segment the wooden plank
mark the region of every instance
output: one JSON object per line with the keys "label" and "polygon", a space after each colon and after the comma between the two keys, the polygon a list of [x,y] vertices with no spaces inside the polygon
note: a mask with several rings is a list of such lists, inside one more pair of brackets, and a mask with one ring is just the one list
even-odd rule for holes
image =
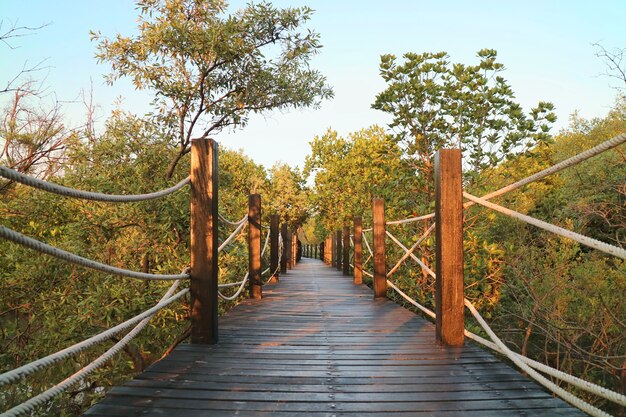
{"label": "wooden plank", "polygon": [[190,211],[191,247],[190,262],[191,272],[190,289],[191,343],[216,344],[218,340],[218,223],[218,143],[211,139],[194,139],[191,145],[191,165],[190,182],[191,186]]}
{"label": "wooden plank", "polygon": [[334,268],[324,266],[323,262],[306,258],[276,285],[267,287],[262,300],[246,300],[221,317],[220,342],[214,345],[180,345],[166,358],[154,364],[132,381],[111,390],[103,401],[88,411],[88,416],[156,416],[173,415],[177,417],[214,415],[263,416],[427,416],[498,416],[503,414],[549,416],[578,416],[583,415],[546,393],[534,383],[487,352],[470,343],[461,347],[447,347],[434,343],[435,325],[383,298],[372,300],[372,291],[365,286],[356,286]]}
{"label": "wooden plank", "polygon": [[442,149],[435,155],[435,193],[436,207],[435,211],[436,231],[436,292],[435,301],[436,309],[436,340],[440,343],[450,346],[459,346],[464,344],[464,293],[463,224],[462,171],[460,149]]}

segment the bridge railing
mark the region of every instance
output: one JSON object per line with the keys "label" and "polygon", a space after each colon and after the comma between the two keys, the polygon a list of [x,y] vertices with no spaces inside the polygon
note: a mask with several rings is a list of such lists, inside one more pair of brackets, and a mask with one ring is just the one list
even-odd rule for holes
{"label": "bridge railing", "polygon": [[[435,157],[435,212],[400,220],[385,221],[383,199],[373,199],[373,228],[363,230],[361,217],[355,217],[352,231],[354,256],[352,266],[355,285],[361,283],[363,274],[372,278],[374,297],[386,297],[388,287],[425,314],[435,320],[437,341],[445,345],[460,346],[466,337],[504,355],[521,369],[543,386],[566,401],[593,416],[608,416],[608,414],[568,392],[547,378],[544,374],[625,407],[626,396],[561,371],[512,351],[497,336],[470,301],[464,297],[463,270],[463,211],[472,205],[477,204],[614,256],[626,260],[626,250],[506,208],[488,201],[577,164],[626,142],[626,134],[622,134],[550,167],[481,197],[476,197],[462,190],[461,152],[457,149],[441,150]],[[435,312],[422,305],[402,291],[390,279],[410,257],[435,283]],[[405,246],[386,226],[412,223],[419,221],[432,222],[410,247]],[[433,231],[436,232],[435,245],[436,272],[414,253]],[[346,233],[345,226],[343,231],[336,231],[330,242],[332,246],[332,265],[341,270],[346,257],[340,255],[342,242],[336,237]],[[465,329],[464,312],[465,306],[491,340],[487,340]],[[403,255],[390,269],[386,271],[386,238],[400,248]],[[372,245],[368,240],[368,233],[372,231]],[[372,259],[371,271],[365,268]],[[363,262],[363,251],[367,256]]]}
{"label": "bridge railing", "polygon": [[[183,267],[180,274],[155,274],[129,270],[112,266],[71,253],[19,233],[4,226],[0,226],[0,237],[53,257],[82,266],[110,274],[144,280],[170,280],[174,282],[157,303],[151,308],[111,328],[80,342],[10,371],[0,374],[0,387],[13,383],[126,331],[125,335],[103,354],[81,369],[54,386],[3,412],[1,416],[19,416],[30,412],[84,379],[118,353],[144,328],[155,314],[188,294],[190,295],[191,343],[216,343],[218,338],[218,297],[227,301],[239,298],[247,283],[250,298],[261,298],[263,285],[271,280],[278,280],[278,274],[288,272],[280,266],[294,259],[284,243],[286,235],[292,241],[284,223],[283,233],[279,233],[279,215],[270,215],[270,226],[261,249],[261,199],[259,194],[250,195],[248,213],[238,221],[230,221],[218,213],[218,144],[211,139],[197,139],[192,141],[191,161],[191,175],[172,187],[152,193],[135,195],[113,195],[73,189],[34,178],[0,165],[0,177],[48,192],[71,198],[114,203],[141,202],[164,197],[179,191],[189,185],[191,189],[191,226],[190,267]],[[248,272],[241,280],[231,283],[218,283],[218,255],[237,238],[242,235],[248,225]],[[218,221],[235,228],[233,232],[220,244],[218,240]],[[270,247],[270,266],[261,272],[261,259]],[[221,292],[233,287],[239,287],[233,294],[225,295]],[[177,289],[186,280],[190,281],[189,288]],[[265,282],[261,281],[263,275],[269,275]]]}

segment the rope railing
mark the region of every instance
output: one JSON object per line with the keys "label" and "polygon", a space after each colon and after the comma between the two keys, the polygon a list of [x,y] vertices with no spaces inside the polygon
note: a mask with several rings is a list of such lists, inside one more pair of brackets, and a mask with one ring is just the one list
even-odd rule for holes
{"label": "rope railing", "polygon": [[218,295],[220,299],[227,301],[231,301],[235,299],[240,295],[244,288],[246,283],[247,283],[249,276],[249,272],[246,272],[245,276],[244,277],[240,282],[239,280],[239,285],[240,285],[238,289],[233,295],[229,296],[225,296],[220,292],[218,290]]}
{"label": "rope railing", "polygon": [[[362,266],[366,265],[373,257],[373,252],[365,234],[365,229],[362,233],[362,241],[364,242],[369,254],[368,258],[363,262],[362,261]],[[364,275],[369,276],[367,277],[373,278],[373,274],[369,273],[364,268],[362,271]]]}
{"label": "rope railing", "polygon": [[564,400],[585,412],[593,416],[611,417],[609,414],[591,405],[558,386],[540,374],[523,361],[515,354],[502,342],[488,325],[470,301],[466,299],[464,301],[466,306],[483,329],[506,357],[536,381],[552,392],[560,397]]}
{"label": "rope railing", "polygon": [[89,364],[58,384],[1,414],[2,417],[16,417],[30,412],[36,407],[45,403],[85,378],[92,372],[100,367],[120,351],[147,325],[149,321],[157,312],[173,303],[188,293],[189,289],[180,290],[176,295],[172,295],[181,281],[176,280],[155,306],[139,315],[117,326],[63,350],[8,372],[0,375],[0,386],[10,382],[14,382],[34,372],[49,366],[63,359],[76,354],[85,349],[105,340],[138,322],[139,322],[132,330],[113,346]]}
{"label": "rope railing", "polygon": [[[485,200],[491,199],[505,194],[553,174],[580,163],[588,159],[620,145],[626,143],[626,132],[612,138],[594,147],[569,158],[541,171],[524,178],[497,190],[486,194],[480,197]],[[430,213],[420,216],[386,222],[386,225],[404,224],[424,220],[435,218],[435,213]],[[475,200],[465,203],[464,208],[468,208],[477,202]],[[365,231],[371,231],[372,229],[362,230]]]}
{"label": "rope railing", "polygon": [[164,197],[181,189],[190,183],[190,176],[184,179],[172,187],[151,193],[134,195],[124,195],[108,194],[79,190],[52,183],[35,178],[6,167],[0,165],[0,176],[13,181],[35,188],[48,192],[77,199],[81,199],[104,202],[112,202],[125,203],[145,201]]}
{"label": "rope railing", "polygon": [[248,215],[247,214],[243,216],[243,218],[238,221],[234,222],[229,220],[226,218],[220,213],[218,213],[218,216],[221,221],[229,225],[234,226],[238,226],[242,223],[246,221],[248,219]]}
{"label": "rope railing", "polygon": [[0,237],[13,242],[37,251],[78,265],[111,274],[146,280],[169,280],[186,279],[190,277],[189,274],[184,273],[178,274],[155,274],[133,271],[112,266],[79,256],[31,238],[4,226],[0,226]]}
{"label": "rope railing", "polygon": [[270,239],[271,231],[267,231],[269,232],[266,234],[266,238],[261,252],[261,257],[264,256],[268,247]]}
{"label": "rope railing", "polygon": [[431,219],[435,217],[435,213],[431,213],[425,215],[414,217],[403,219],[401,220],[389,221],[384,224],[388,225],[392,225],[405,224],[423,220]]}
{"label": "rope railing", "polygon": [[387,278],[389,277],[399,269],[402,264],[409,256],[417,262],[428,274],[434,278],[435,276],[434,272],[421,260],[413,254],[414,250],[427,238],[435,227],[435,222],[425,232],[414,244],[409,250],[394,236],[388,231],[385,232],[392,240],[395,243],[402,249],[406,252],[405,253],[391,270],[387,274]]}
{"label": "rope railing", "polygon": [[248,219],[248,215],[246,214],[242,220],[240,220],[239,224],[237,227],[230,235],[218,248],[218,253],[222,252],[227,245],[239,234],[246,225]]}
{"label": "rope railing", "polygon": [[556,164],[532,175],[487,194],[480,198],[487,200],[507,193],[523,186],[542,179],[550,175],[572,166],[580,163],[590,158],[598,155],[606,151],[616,147],[626,142],[626,133],[622,133],[594,147]]}
{"label": "rope railing", "polygon": [[[64,349],[7,372],[0,374],[0,387],[9,383],[13,383],[20,379],[37,371],[76,354],[97,344],[109,339],[113,336],[125,330],[140,321],[152,315],[171,303],[176,300],[164,302],[162,298],[156,305],[140,314],[98,334]],[[176,289],[180,281],[176,280],[170,288]]]}
{"label": "rope railing", "polygon": [[520,220],[550,232],[573,240],[584,245],[618,257],[622,259],[626,259],[626,250],[577,233],[549,223],[509,209],[493,203],[489,202],[482,198],[477,197],[463,191],[463,196],[473,202],[516,219]]}
{"label": "rope railing", "polygon": [[[610,390],[606,388],[566,373],[534,360],[515,352],[511,352],[528,365],[537,370],[548,375],[559,379],[569,384],[623,406],[626,406],[626,396]],[[499,353],[503,353],[500,348],[496,344],[465,329],[465,336]]]}
{"label": "rope railing", "polygon": [[[572,405],[593,416],[607,416],[608,414],[565,390],[541,374],[542,373],[622,406],[626,406],[626,396],[569,374],[511,351],[495,334],[470,301],[464,299],[465,304],[492,342],[464,329],[465,336],[487,347],[503,354],[519,368],[540,384]],[[581,244],[626,260],[626,251],[622,248],[603,242],[517,212],[487,201],[486,200],[506,193],[581,162],[604,151],[626,142],[626,134],[622,134],[591,149],[535,174],[481,197],[477,197],[465,192],[463,196],[470,201],[462,205],[466,208],[474,204],[478,204],[564,237],[570,238]],[[401,259],[386,275],[390,277],[409,256],[415,260],[433,277],[437,277],[430,269],[426,269],[413,253],[418,244],[408,248],[387,230],[385,234],[405,252]],[[387,286],[392,289],[405,300],[431,318],[436,318],[435,313],[417,302],[387,279]],[[403,224],[434,217],[434,213],[428,215],[390,222],[385,224]],[[426,235],[435,228],[433,223]]]}
{"label": "rope railing", "polygon": [[[277,265],[274,271],[269,274],[267,281],[266,281],[261,285],[265,285],[268,284],[271,279],[277,274],[281,267],[281,264],[283,248],[283,241],[282,236],[279,232],[278,234],[278,254]],[[266,268],[262,273],[262,275],[267,273],[268,272],[269,272],[271,267]]]}
{"label": "rope railing", "polygon": [[[242,280],[235,282],[218,284],[218,288],[226,288],[239,286],[238,290],[231,296],[226,296],[218,291],[218,295],[222,300],[231,301],[237,298],[243,290],[249,278],[249,270]],[[225,247],[243,228],[247,222],[248,218],[247,215],[241,220],[235,224],[240,224],[223,243],[218,250],[220,253]],[[261,252],[261,256],[264,256],[268,247],[271,233],[268,232]],[[269,268],[262,272],[262,275],[268,272]],[[281,237],[279,233],[279,242],[281,242]],[[280,258],[281,251],[279,251],[279,260]]]}
{"label": "rope railing", "polygon": [[[464,333],[469,338],[493,350],[505,355],[535,379],[530,373],[538,374],[535,372],[528,372],[524,366],[519,366],[518,361],[529,367],[542,372],[591,393],[626,407],[626,396],[600,386],[563,372],[539,362],[512,351],[505,346],[506,351],[498,344],[485,339],[465,329]],[[603,416],[609,415],[600,410],[579,399],[566,391],[559,388],[562,392],[556,392],[548,387],[546,387],[558,395],[565,392],[568,397],[575,398],[571,404],[592,415]],[[431,310],[422,305],[402,291],[395,285],[391,281],[387,280],[387,285],[395,291],[405,300],[433,319],[436,319],[436,314]],[[487,331],[485,327],[489,327],[481,316],[479,323],[494,341],[497,337],[493,330]],[[465,304],[475,317],[480,315],[468,299],[464,299]],[[515,357],[517,361],[513,361],[512,357]],[[545,380],[544,376],[538,375]]]}

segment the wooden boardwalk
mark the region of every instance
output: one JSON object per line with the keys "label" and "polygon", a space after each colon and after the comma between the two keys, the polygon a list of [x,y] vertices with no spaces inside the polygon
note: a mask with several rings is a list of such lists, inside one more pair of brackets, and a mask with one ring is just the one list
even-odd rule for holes
{"label": "wooden boardwalk", "polygon": [[434,325],[388,300],[373,300],[371,290],[365,286],[353,286],[352,279],[316,260],[305,259],[281,279],[279,284],[264,287],[264,300],[245,301],[220,318],[220,342],[214,346],[181,345],[167,358],[153,365],[133,380],[110,391],[105,399],[87,412],[87,416],[169,416],[180,417],[225,416],[404,416],[580,416],[585,415],[546,393],[535,384],[490,354],[467,341],[465,348],[444,348],[435,344]]}

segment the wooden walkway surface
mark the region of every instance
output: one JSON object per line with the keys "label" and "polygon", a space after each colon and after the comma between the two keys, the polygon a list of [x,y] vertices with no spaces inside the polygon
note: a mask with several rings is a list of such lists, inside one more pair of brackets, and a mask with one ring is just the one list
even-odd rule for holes
{"label": "wooden walkway surface", "polygon": [[124,385],[112,389],[102,401],[87,412],[87,416],[163,416],[186,417],[215,416],[374,416],[379,415],[399,417],[408,416],[580,416],[584,414],[553,398],[523,376],[488,353],[468,342],[464,348],[446,348],[436,345],[433,324],[387,300],[373,300],[371,290],[365,286],[353,286],[352,279],[316,260],[305,259],[281,279],[279,284],[264,287],[264,300],[245,301],[220,318],[220,342],[214,346],[181,345],[170,355]]}

